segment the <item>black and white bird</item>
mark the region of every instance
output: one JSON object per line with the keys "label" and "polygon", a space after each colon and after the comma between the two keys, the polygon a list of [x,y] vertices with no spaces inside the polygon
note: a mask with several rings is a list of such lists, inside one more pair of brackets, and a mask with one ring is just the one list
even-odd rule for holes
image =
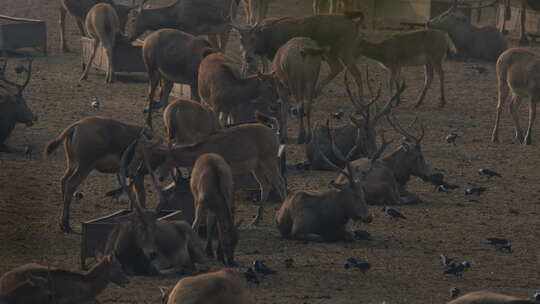
{"label": "black and white bird", "polygon": [[449,193],[449,192],[458,188],[460,186],[451,184],[444,183],[437,186],[436,187],[436,188],[438,192],[442,192]]}
{"label": "black and white bird", "polygon": [[469,69],[476,71],[480,74],[484,73],[488,70],[486,68],[478,65],[473,65],[469,67],[471,68]]}
{"label": "black and white bird", "polygon": [[450,263],[447,267],[447,270],[444,271],[444,274],[452,274],[456,276],[460,276],[464,274],[463,273],[471,267],[469,262],[468,261],[464,261],[461,263],[454,262]]}
{"label": "black and white bird", "polygon": [[539,291],[535,293],[533,297],[535,299],[533,300],[540,301],[540,291]]}
{"label": "black and white bird", "polygon": [[115,189],[114,189],[105,193],[104,197],[110,197],[117,200],[121,197],[124,192],[122,187],[119,188]]}
{"label": "black and white bird", "polygon": [[244,276],[248,282],[252,282],[258,285],[260,282],[256,273],[253,269],[254,268],[250,267],[244,272]]}
{"label": "black and white bird", "polygon": [[371,267],[371,266],[372,265],[367,262],[358,260],[353,257],[348,257],[350,258],[347,258],[345,265],[344,263],[344,268],[346,269],[357,268],[364,273],[364,272],[368,271]]}
{"label": "black and white bird", "polygon": [[284,261],[285,266],[287,269],[293,266],[294,262],[294,259],[291,257],[287,257]]}
{"label": "black and white bird", "polygon": [[455,260],[454,259],[442,254],[441,255],[440,254],[441,260],[444,266],[447,266],[453,263],[455,263]]}
{"label": "black and white bird", "polygon": [[98,110],[100,107],[100,103],[99,99],[95,96],[93,97],[92,98],[91,107],[96,110]]}
{"label": "black and white bird", "polygon": [[459,288],[455,287],[452,287],[450,291],[451,295],[451,299],[453,299],[457,298],[460,294],[461,292]]}
{"label": "black and white bird", "polygon": [[488,178],[497,177],[503,177],[500,174],[492,170],[486,169],[479,169],[478,171],[480,175],[484,175],[488,177]]}
{"label": "black and white bird", "polygon": [[339,120],[343,118],[345,113],[344,112],[343,110],[340,110],[332,114],[332,115],[334,118]]}
{"label": "black and white bird", "polygon": [[506,239],[500,238],[487,238],[487,243],[494,246],[496,248],[502,250],[506,250],[510,252],[512,251],[512,245],[511,241]]}
{"label": "black and white bird", "polygon": [[469,188],[465,190],[465,195],[475,195],[479,196],[480,195],[488,189],[485,187],[472,187],[474,188]]}
{"label": "black and white bird", "polygon": [[454,133],[451,133],[446,136],[446,142],[451,144],[456,145],[455,141],[456,141],[459,136],[458,135]]}
{"label": "black and white bird", "polygon": [[26,158],[31,159],[32,159],[33,154],[36,148],[37,147],[33,144],[29,144],[25,146],[24,151],[23,151]]}
{"label": "black and white bird", "polygon": [[73,196],[76,200],[82,200],[84,197],[84,192],[80,191],[78,191],[74,193]]}
{"label": "black and white bird", "polygon": [[252,267],[255,272],[258,273],[265,275],[274,274],[277,272],[273,270],[266,266],[263,261],[257,260],[253,262],[253,266]]}
{"label": "black and white bird", "polygon": [[396,210],[390,207],[386,206],[381,210],[383,211],[392,218],[396,218],[395,219],[399,218],[406,219],[406,217],[402,214]]}

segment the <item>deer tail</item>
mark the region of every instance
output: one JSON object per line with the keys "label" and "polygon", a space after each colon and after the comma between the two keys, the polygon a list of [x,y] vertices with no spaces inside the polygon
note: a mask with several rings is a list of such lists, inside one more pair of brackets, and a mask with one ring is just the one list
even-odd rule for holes
{"label": "deer tail", "polygon": [[46,159],[50,154],[56,150],[65,139],[72,136],[75,129],[79,124],[79,122],[75,122],[66,128],[54,139],[47,143],[47,144],[44,149],[43,153],[43,157]]}

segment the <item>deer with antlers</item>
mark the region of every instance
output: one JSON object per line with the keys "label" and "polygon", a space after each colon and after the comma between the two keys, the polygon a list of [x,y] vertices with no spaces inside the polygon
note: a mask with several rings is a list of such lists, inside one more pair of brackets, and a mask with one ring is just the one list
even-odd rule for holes
{"label": "deer with antlers", "polygon": [[11,134],[17,123],[23,123],[31,127],[38,119],[37,115],[34,114],[28,106],[26,101],[23,97],[23,93],[30,81],[32,72],[32,59],[27,59],[27,67],[20,66],[15,69],[17,73],[24,73],[26,74],[24,82],[21,85],[8,79],[6,75],[8,60],[3,58],[0,73],[0,152],[10,152],[5,142]]}

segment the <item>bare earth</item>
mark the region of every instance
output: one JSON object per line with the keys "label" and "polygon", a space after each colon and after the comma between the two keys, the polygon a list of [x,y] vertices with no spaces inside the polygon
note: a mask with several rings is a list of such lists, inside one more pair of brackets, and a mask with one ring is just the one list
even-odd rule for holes
{"label": "bare earth", "polygon": [[[510,117],[504,112],[500,144],[491,144],[490,139],[496,104],[496,84],[494,64],[470,62],[446,62],[448,106],[443,109],[438,107],[438,79],[434,83],[422,109],[414,110],[412,105],[423,83],[423,67],[407,68],[404,72],[408,87],[404,95],[405,102],[396,112],[405,126],[417,116],[428,129],[423,148],[426,159],[432,168],[443,169],[449,182],[461,185],[460,189],[448,194],[433,192],[433,187],[416,179],[411,180],[409,190],[419,194],[423,201],[415,205],[396,207],[409,218],[395,223],[381,212],[381,206],[370,207],[376,218],[370,225],[353,225],[353,229],[367,229],[376,240],[350,243],[309,244],[281,239],[271,217],[278,205],[267,205],[265,218],[261,227],[242,226],[237,256],[241,272],[255,259],[262,259],[279,273],[264,278],[259,286],[249,286],[257,303],[414,303],[446,303],[451,287],[459,287],[463,292],[484,289],[525,297],[539,289],[540,207],[540,195],[537,145],[540,133],[534,133],[532,146],[524,147],[514,142]],[[69,269],[79,269],[80,234],[67,235],[59,233],[58,222],[62,207],[59,182],[64,170],[63,152],[57,152],[45,161],[37,155],[27,161],[22,152],[25,145],[32,143],[40,149],[66,126],[76,120],[91,115],[101,115],[125,121],[142,122],[147,88],[144,75],[120,75],[120,81],[112,85],[104,85],[104,73],[92,71],[87,82],[77,82],[81,72],[79,33],[72,18],[68,18],[68,42],[74,51],[64,55],[58,50],[57,2],[49,0],[1,0],[0,14],[47,20],[50,57],[36,57],[33,79],[25,94],[29,104],[41,119],[33,128],[18,126],[7,143],[17,152],[0,156],[0,274],[22,263],[35,262],[60,266]],[[86,198],[72,205],[72,224],[80,232],[80,222],[111,213],[128,205],[125,198],[119,203],[103,198],[103,194],[116,186],[114,176],[94,173],[82,186]],[[143,278],[137,276],[126,289],[110,286],[98,299],[103,303],[158,303],[160,294],[157,286],[172,286],[178,277]],[[350,113],[350,105],[344,94],[341,76],[315,106],[316,121],[323,122],[330,113],[342,108]],[[292,169],[288,177],[289,190],[324,189],[335,174],[326,172],[299,172]],[[302,15],[311,14],[311,0],[279,0],[271,4],[270,16]],[[440,253],[470,261],[473,268],[462,277],[445,276],[438,257]],[[512,239],[515,250],[511,254],[495,250],[483,242],[492,235]],[[346,258],[351,256],[369,261],[373,268],[366,274],[342,268]],[[248,222],[255,213],[256,205],[247,201],[237,201],[239,217]],[[303,146],[290,145],[288,162],[292,165],[304,160]],[[490,188],[483,196],[471,198],[463,194],[465,188],[482,185]],[[488,180],[477,173],[478,168],[489,168],[500,172],[504,177]],[[386,80],[386,73],[370,60],[371,74],[375,81]],[[451,131],[461,135],[456,146],[448,145],[443,138]],[[234,34],[228,52],[238,59],[238,35]],[[288,255],[295,259],[294,267],[286,270],[282,262]],[[469,68],[473,63],[487,67],[487,73],[480,74]],[[90,107],[93,95],[101,100],[101,109],[97,111]],[[295,137],[296,123],[293,119],[289,133]],[[521,113],[522,123],[526,123],[526,106]],[[385,122],[380,128],[391,131]],[[222,267],[214,262],[213,268]]]}

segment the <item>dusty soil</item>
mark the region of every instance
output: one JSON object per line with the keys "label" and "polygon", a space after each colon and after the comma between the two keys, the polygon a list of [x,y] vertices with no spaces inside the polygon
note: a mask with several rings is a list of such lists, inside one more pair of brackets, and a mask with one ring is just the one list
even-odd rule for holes
{"label": "dusty soil", "polygon": [[[369,207],[376,217],[370,225],[352,225],[356,229],[367,229],[375,240],[349,243],[311,244],[280,239],[271,216],[278,204],[266,206],[266,216],[261,227],[242,226],[237,256],[241,272],[255,259],[262,259],[279,273],[264,278],[259,286],[249,286],[256,303],[420,303],[443,303],[448,300],[450,287],[458,287],[463,291],[486,289],[526,297],[540,288],[539,272],[540,204],[532,203],[540,200],[538,136],[535,132],[533,145],[525,147],[514,142],[510,118],[504,113],[500,144],[491,144],[490,139],[496,104],[496,81],[493,63],[447,62],[445,66],[448,104],[444,109],[438,107],[438,80],[434,84],[422,108],[414,111],[412,104],[423,83],[422,67],[408,68],[404,72],[408,87],[404,95],[405,102],[395,111],[405,126],[417,116],[428,130],[422,147],[429,166],[444,171],[449,182],[461,185],[460,189],[448,194],[435,192],[431,186],[413,178],[408,188],[423,198],[420,204],[396,207],[409,218],[402,221],[392,221],[383,214],[379,205]],[[72,52],[63,55],[58,49],[57,1],[35,0],[2,0],[0,6],[1,14],[46,20],[48,24],[49,56],[36,58],[33,79],[25,94],[28,103],[41,119],[33,128],[18,126],[7,143],[15,152],[0,154],[0,274],[22,263],[35,262],[54,265],[75,270],[79,269],[80,234],[60,234],[57,223],[62,209],[59,184],[64,168],[63,152],[57,152],[45,161],[36,154],[30,161],[21,153],[25,145],[34,144],[40,149],[71,122],[90,115],[101,115],[125,121],[142,122],[146,91],[145,75],[121,75],[117,84],[104,85],[104,73],[92,71],[87,82],[77,82],[81,71],[78,31],[72,18],[68,18],[67,38]],[[108,214],[127,206],[126,199],[116,202],[102,197],[105,192],[116,186],[114,176],[93,173],[81,187],[86,197],[72,206],[72,225],[80,232],[80,222]],[[158,287],[174,285],[178,277],[152,278],[136,277],[125,290],[111,285],[98,299],[103,303],[157,303],[160,295]],[[315,121],[324,121],[329,114],[340,108],[350,112],[350,104],[343,94],[342,77],[338,78],[315,106]],[[289,190],[324,189],[335,174],[328,172],[299,172],[292,169],[288,176]],[[311,14],[311,4],[309,0],[277,1],[271,4],[270,15],[275,16]],[[440,253],[470,261],[473,268],[462,277],[445,276],[438,257]],[[493,235],[512,239],[515,250],[511,253],[497,251],[484,243],[484,239]],[[343,262],[351,256],[369,261],[374,266],[367,274],[343,269]],[[248,222],[257,207],[249,201],[238,201],[238,214]],[[288,162],[292,165],[304,160],[303,146],[290,145]],[[490,188],[483,196],[472,198],[464,195],[464,188],[481,185]],[[478,168],[489,168],[500,172],[504,177],[488,180],[477,173]],[[386,79],[386,74],[373,62],[368,62],[375,82]],[[234,34],[228,52],[233,56],[238,57],[238,36]],[[456,146],[447,144],[444,139],[450,131],[460,135]],[[294,258],[295,266],[286,270],[282,261],[287,255]],[[101,100],[102,107],[96,111],[89,106],[94,95]],[[480,74],[469,68],[473,63],[487,67],[487,72]],[[521,118],[526,120],[526,111],[522,110]],[[385,123],[380,129],[391,130]],[[297,129],[293,120],[291,133]]]}

